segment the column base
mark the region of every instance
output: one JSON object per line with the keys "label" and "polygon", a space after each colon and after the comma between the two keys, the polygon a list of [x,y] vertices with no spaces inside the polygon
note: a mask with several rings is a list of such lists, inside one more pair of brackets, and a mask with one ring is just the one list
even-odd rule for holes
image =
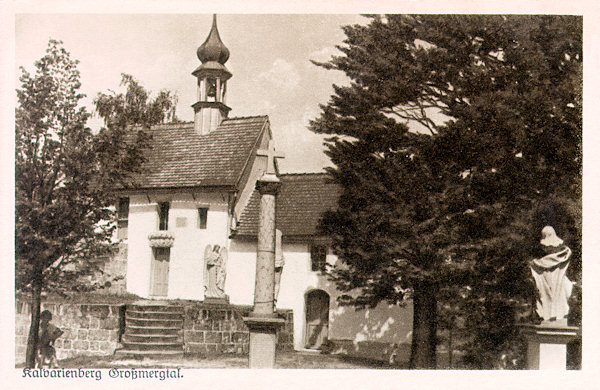
{"label": "column base", "polygon": [[545,370],[549,369],[558,370],[566,370],[567,366],[567,344],[574,340],[581,337],[581,328],[567,325],[557,321],[555,322],[544,322],[538,325],[525,325],[521,326],[521,333],[525,338],[527,342],[527,369],[536,370]]}
{"label": "column base", "polygon": [[273,368],[275,363],[275,358],[277,339],[277,329],[285,323],[284,319],[271,317],[243,317],[244,322],[250,331],[249,356],[249,368]]}

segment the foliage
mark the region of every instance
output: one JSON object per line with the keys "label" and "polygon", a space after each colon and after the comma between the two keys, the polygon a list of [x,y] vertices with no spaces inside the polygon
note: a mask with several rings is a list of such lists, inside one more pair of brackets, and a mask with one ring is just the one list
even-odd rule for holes
{"label": "foliage", "polygon": [[[344,26],[345,44],[337,48],[344,54],[318,66],[345,72],[352,82],[347,86],[334,86],[335,93],[310,128],[316,132],[330,135],[327,152],[335,166],[328,173],[343,189],[337,210],[324,215],[321,229],[332,238],[334,250],[343,263],[330,273],[340,289],[361,293],[344,295],[341,302],[361,307],[376,305],[379,301],[399,302],[410,296],[414,301],[413,352],[413,367],[433,367],[431,354],[414,352],[435,343],[436,309],[423,311],[419,299],[423,294],[438,300],[440,288],[470,288],[463,302],[467,323],[498,351],[513,334],[515,319],[534,292],[526,262],[537,255],[539,234],[543,225],[552,224],[574,252],[570,277],[580,281],[581,223],[582,18],[566,16],[477,16],[391,15],[370,17],[369,25]],[[417,328],[427,322],[427,331]]]}
{"label": "foliage", "polygon": [[[79,92],[81,86],[77,60],[72,60],[60,41],[50,40],[45,56],[35,63],[36,72],[34,76],[21,67],[21,88],[17,90],[18,104],[16,111],[16,211],[16,257],[15,262],[16,290],[30,294],[32,301],[32,324],[30,328],[27,356],[27,367],[33,366],[39,327],[40,304],[42,291],[49,291],[78,293],[104,287],[86,276],[102,274],[103,261],[112,254],[115,244],[112,239],[114,229],[111,193],[118,179],[124,180],[141,170],[148,138],[142,129],[164,120],[166,113],[175,105],[169,92],[162,92],[155,100],[149,101],[147,92],[130,76],[123,76],[123,82],[128,88],[127,95],[100,95],[96,102],[100,116],[109,124],[97,136],[85,125],[90,114],[79,104],[84,95]],[[140,125],[136,139],[125,139],[124,135],[130,125]]]}

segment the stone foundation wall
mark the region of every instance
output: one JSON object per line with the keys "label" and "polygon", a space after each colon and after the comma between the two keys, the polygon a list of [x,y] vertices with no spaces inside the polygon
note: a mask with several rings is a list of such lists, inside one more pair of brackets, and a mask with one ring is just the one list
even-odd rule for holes
{"label": "stone foundation wall", "polygon": [[[121,318],[123,309],[121,305],[95,304],[47,303],[42,303],[41,311],[48,310],[53,314],[51,323],[58,327],[65,333],[57,339],[54,345],[58,360],[81,355],[101,356],[113,354],[116,348],[120,347],[119,338],[123,326]],[[17,300],[15,310],[15,364],[25,362],[25,354],[30,323],[31,319],[30,306],[28,302]]]}
{"label": "stone foundation wall", "polygon": [[[60,328],[65,333],[54,342],[58,360],[81,355],[101,356],[112,355],[121,345],[119,341],[124,329],[125,305],[96,304],[48,303],[42,303],[42,310],[49,310],[53,317],[51,323]],[[199,302],[187,302],[182,304],[184,308],[183,339],[184,343],[184,353],[205,355],[227,353],[248,354],[249,332],[242,319],[248,315],[252,308],[248,306],[206,304]],[[24,363],[31,316],[29,302],[17,300],[15,316],[16,322],[16,336],[15,364]],[[293,350],[293,310],[278,310],[278,315],[285,320],[285,324],[278,330],[278,350]]]}
{"label": "stone foundation wall", "polygon": [[[247,354],[249,346],[249,331],[242,318],[248,316],[252,308],[248,306],[218,305],[198,303],[184,304],[184,354],[199,354],[203,355],[224,353]],[[278,315],[285,319],[285,324],[278,330],[278,350],[293,350],[293,310],[278,310]]]}

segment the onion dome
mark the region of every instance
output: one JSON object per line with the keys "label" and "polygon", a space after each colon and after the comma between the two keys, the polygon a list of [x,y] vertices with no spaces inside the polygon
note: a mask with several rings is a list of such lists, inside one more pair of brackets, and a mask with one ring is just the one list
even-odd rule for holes
{"label": "onion dome", "polygon": [[197,56],[202,63],[211,62],[217,62],[223,65],[228,60],[230,53],[228,48],[223,43],[220,38],[217,28],[216,19],[216,15],[213,15],[213,22],[211,30],[206,40],[197,50]]}

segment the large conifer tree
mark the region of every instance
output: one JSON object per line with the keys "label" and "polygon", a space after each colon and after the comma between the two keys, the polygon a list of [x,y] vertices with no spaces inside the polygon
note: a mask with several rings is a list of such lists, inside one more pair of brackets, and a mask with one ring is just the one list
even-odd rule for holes
{"label": "large conifer tree", "polygon": [[343,189],[337,210],[324,216],[321,228],[333,239],[333,249],[342,261],[330,274],[341,289],[349,292],[341,301],[361,307],[375,305],[381,301],[398,302],[411,297],[414,305],[414,317],[411,368],[434,368],[439,291],[453,289],[462,297],[467,323],[477,327],[479,346],[497,353],[512,334],[516,311],[531,299],[532,285],[528,281],[527,261],[534,257],[541,227],[552,224],[574,251],[570,278],[579,279],[581,246],[582,18],[567,16],[478,16],[388,15],[370,17],[370,24],[343,27],[347,38],[339,48],[343,54],[319,66],[345,72],[352,82],[349,86],[334,86],[335,93],[310,128],[316,132],[330,135],[327,152],[335,166],[328,173]]}

